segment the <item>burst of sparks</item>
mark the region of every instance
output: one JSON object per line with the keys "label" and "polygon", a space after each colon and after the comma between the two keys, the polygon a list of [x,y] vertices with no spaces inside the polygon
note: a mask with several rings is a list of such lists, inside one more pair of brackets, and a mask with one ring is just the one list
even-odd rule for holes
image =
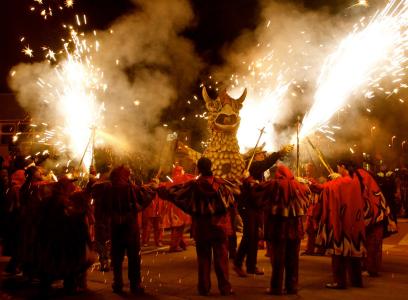
{"label": "burst of sparks", "polygon": [[327,58],[323,66],[319,77],[317,90],[314,96],[314,103],[304,119],[300,134],[301,138],[307,136],[329,121],[335,112],[344,106],[352,95],[358,90],[371,87],[381,89],[377,86],[382,79],[393,75],[403,69],[403,65],[407,60],[405,53],[408,47],[408,0],[393,0],[380,12],[376,14],[366,26],[355,26],[354,31],[342,41],[335,52]]}
{"label": "burst of sparks", "polygon": [[33,57],[33,51],[29,46],[28,44],[22,51],[24,54],[30,57]]}
{"label": "burst of sparks", "polygon": [[[275,129],[275,125],[282,121],[282,112],[285,108],[285,97],[299,97],[303,94],[302,83],[298,83],[294,80],[295,76],[301,76],[308,70],[298,60],[308,56],[307,50],[302,50],[302,53],[297,52],[295,48],[290,44],[282,48],[272,48],[270,43],[267,41],[258,43],[252,55],[253,60],[246,61],[242,61],[242,67],[245,71],[230,76],[230,83],[232,88],[231,92],[231,96],[235,97],[240,95],[244,86],[248,89],[248,95],[240,112],[240,126],[237,133],[237,137],[241,152],[245,152],[249,148],[253,148],[259,135],[259,129],[265,127],[266,131],[261,140],[261,143],[265,142],[264,149],[268,151],[275,150],[281,143]],[[299,40],[306,43],[308,38],[303,32],[299,32]],[[289,65],[289,61],[295,62]],[[219,89],[215,84],[215,90]],[[270,28],[267,24],[266,28]]]}
{"label": "burst of sparks", "polygon": [[73,7],[74,3],[74,0],[65,0],[65,5],[67,8],[72,7]]}
{"label": "burst of sparks", "polygon": [[[98,102],[97,97],[100,93],[105,91],[106,85],[102,82],[103,74],[100,69],[93,65],[91,56],[92,50],[88,45],[87,41],[81,35],[71,29],[70,34],[70,39],[64,42],[64,50],[61,54],[61,59],[53,68],[54,74],[48,78],[37,78],[37,84],[42,91],[43,100],[49,108],[49,115],[54,117],[57,116],[57,121],[52,122],[54,129],[48,129],[44,131],[42,135],[36,135],[37,143],[48,145],[52,145],[59,153],[69,152],[70,156],[79,160],[83,158],[83,162],[86,169],[90,166],[92,158],[92,148],[94,144],[90,139],[95,139],[95,128],[99,126],[102,119],[101,115],[104,109],[104,105]],[[56,60],[55,52],[50,49],[44,48],[47,51],[46,56],[49,60]]]}
{"label": "burst of sparks", "polygon": [[47,58],[51,60],[55,60],[54,61],[56,60],[55,56],[55,52],[50,49],[48,49],[48,51],[46,55],[46,59]]}
{"label": "burst of sparks", "polygon": [[253,147],[259,134],[259,128],[266,126],[270,129],[266,132],[267,138],[263,137],[267,143],[265,150],[272,150],[276,141],[274,136],[273,123],[277,118],[277,117],[280,112],[277,108],[282,106],[283,102],[289,86],[289,84],[284,82],[278,82],[275,88],[266,89],[263,93],[259,95],[254,92],[250,93],[254,96],[249,98],[245,101],[247,101],[240,112],[241,122],[237,133],[237,137],[241,151],[245,151],[249,148]]}

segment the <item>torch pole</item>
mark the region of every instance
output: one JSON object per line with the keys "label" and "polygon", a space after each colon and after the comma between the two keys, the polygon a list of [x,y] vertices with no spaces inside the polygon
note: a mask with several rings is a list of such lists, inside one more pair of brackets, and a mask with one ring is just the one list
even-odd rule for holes
{"label": "torch pole", "polygon": [[92,157],[91,166],[92,164],[95,168],[95,146],[96,132],[96,128],[95,125],[92,129]]}
{"label": "torch pole", "polygon": [[87,144],[84,150],[83,154],[79,163],[78,167],[81,167],[83,161],[90,145],[94,138],[95,128],[92,128],[93,131],[90,136]]}
{"label": "torch pole", "polygon": [[255,155],[256,149],[263,134],[265,129],[265,127],[263,127],[260,131],[260,133],[257,141],[253,150],[253,152],[246,168],[245,171],[249,171],[249,169],[251,165]]}
{"label": "torch pole", "polygon": [[299,161],[300,153],[300,146],[299,139],[300,121],[300,116],[298,116],[297,119],[297,147],[296,164],[296,171],[298,178],[300,175]]}
{"label": "torch pole", "polygon": [[332,168],[330,166],[325,160],[323,155],[319,149],[313,145],[309,138],[306,138],[308,142],[312,148],[316,153],[319,159],[323,165],[329,173],[329,174],[333,174],[334,172]]}

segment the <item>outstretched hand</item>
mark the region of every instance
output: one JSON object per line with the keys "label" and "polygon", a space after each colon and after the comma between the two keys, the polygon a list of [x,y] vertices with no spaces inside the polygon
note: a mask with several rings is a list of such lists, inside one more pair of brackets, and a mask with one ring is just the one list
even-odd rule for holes
{"label": "outstretched hand", "polygon": [[309,185],[311,184],[311,182],[305,178],[301,177],[295,177],[296,181],[299,181],[297,182]]}
{"label": "outstretched hand", "polygon": [[280,152],[284,155],[286,155],[291,152],[293,151],[294,147],[294,145],[292,144],[288,144],[281,148]]}
{"label": "outstretched hand", "polygon": [[327,176],[332,180],[338,179],[338,178],[342,177],[342,175],[338,173],[332,173]]}

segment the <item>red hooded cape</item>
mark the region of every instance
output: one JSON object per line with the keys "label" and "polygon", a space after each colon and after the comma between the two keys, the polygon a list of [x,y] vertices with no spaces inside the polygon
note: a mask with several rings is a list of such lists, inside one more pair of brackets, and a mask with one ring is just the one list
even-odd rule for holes
{"label": "red hooded cape", "polygon": [[319,203],[319,215],[320,219],[316,243],[328,249],[330,254],[345,256],[362,257],[366,255],[366,250],[364,246],[365,240],[364,203],[359,180],[355,174],[352,178],[348,176],[342,177],[326,183],[322,185],[321,201]]}
{"label": "red hooded cape", "polygon": [[363,193],[363,198],[365,202],[364,213],[364,218],[366,226],[372,226],[381,222],[384,222],[385,235],[387,236],[397,232],[397,226],[395,221],[392,217],[390,208],[386,200],[377,183],[370,173],[363,169],[358,169],[357,171],[361,177],[364,188]]}

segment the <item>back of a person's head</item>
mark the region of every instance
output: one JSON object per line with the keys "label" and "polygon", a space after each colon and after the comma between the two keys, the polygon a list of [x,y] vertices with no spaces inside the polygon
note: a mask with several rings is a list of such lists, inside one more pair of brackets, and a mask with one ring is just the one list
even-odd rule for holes
{"label": "back of a person's head", "polygon": [[358,168],[358,167],[354,161],[348,158],[341,157],[337,162],[337,165],[341,166],[344,165],[344,167],[348,170],[354,170]]}
{"label": "back of a person's head", "polygon": [[123,165],[117,167],[112,170],[110,175],[110,179],[113,185],[125,185],[129,183],[130,175],[131,173],[129,168]]}
{"label": "back of a person's head", "polygon": [[19,169],[25,169],[27,162],[24,156],[21,155],[17,155],[14,160],[13,163],[14,169],[18,170]]}
{"label": "back of a person's head", "polygon": [[197,162],[197,167],[200,174],[204,176],[211,176],[213,175],[211,170],[212,164],[211,160],[205,157],[201,157]]}
{"label": "back of a person's head", "polygon": [[277,164],[275,175],[275,178],[283,178],[290,179],[294,177],[292,171],[285,165],[281,163]]}

